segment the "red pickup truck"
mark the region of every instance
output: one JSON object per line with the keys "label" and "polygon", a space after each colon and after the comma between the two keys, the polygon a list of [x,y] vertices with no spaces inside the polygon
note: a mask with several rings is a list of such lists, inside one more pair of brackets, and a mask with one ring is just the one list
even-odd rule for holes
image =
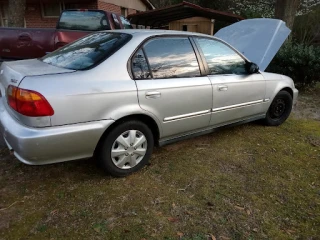
{"label": "red pickup truck", "polygon": [[98,10],[66,10],[61,13],[56,29],[32,28],[0,28],[0,60],[11,60],[36,58],[41,57],[48,53],[53,51],[60,47],[76,40],[94,31],[132,28],[130,22],[125,18],[115,13]]}

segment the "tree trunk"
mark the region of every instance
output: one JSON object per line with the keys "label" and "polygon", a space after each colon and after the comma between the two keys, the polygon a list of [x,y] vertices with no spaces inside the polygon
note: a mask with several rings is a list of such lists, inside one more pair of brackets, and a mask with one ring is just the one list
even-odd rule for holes
{"label": "tree trunk", "polygon": [[280,19],[286,22],[287,28],[288,26],[291,30],[293,27],[294,21],[297,11],[298,8],[300,4],[300,0],[276,0],[275,14],[275,18]]}
{"label": "tree trunk", "polygon": [[25,14],[26,0],[11,0],[9,1],[8,10],[8,26],[11,27],[24,27],[24,20]]}

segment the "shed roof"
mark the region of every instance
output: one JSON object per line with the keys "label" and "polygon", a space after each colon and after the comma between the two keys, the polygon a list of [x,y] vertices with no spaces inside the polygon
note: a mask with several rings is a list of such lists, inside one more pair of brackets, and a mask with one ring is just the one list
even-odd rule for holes
{"label": "shed roof", "polygon": [[196,17],[202,17],[219,20],[232,23],[245,19],[238,15],[230,13],[215,10],[201,7],[195,4],[184,1],[182,3],[163,8],[148,11],[129,15],[127,18],[134,24],[155,27],[159,27],[164,26],[169,24],[170,22],[187,18]]}

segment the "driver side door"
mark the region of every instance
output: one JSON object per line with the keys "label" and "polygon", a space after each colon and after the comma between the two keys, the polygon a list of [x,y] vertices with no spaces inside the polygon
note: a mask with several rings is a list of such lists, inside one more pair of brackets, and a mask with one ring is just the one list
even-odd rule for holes
{"label": "driver side door", "polygon": [[221,41],[214,39],[198,37],[194,38],[200,51],[206,67],[207,69],[207,75],[212,85],[213,93],[212,113],[211,116],[210,125],[215,126],[220,126],[247,119],[262,116],[264,113],[263,105],[265,104],[265,80],[261,73],[259,72],[252,74],[248,73],[247,68],[247,61],[233,49]]}

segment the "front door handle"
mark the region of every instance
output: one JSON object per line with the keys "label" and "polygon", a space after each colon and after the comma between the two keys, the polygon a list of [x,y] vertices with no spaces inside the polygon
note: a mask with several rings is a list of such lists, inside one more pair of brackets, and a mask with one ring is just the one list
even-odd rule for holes
{"label": "front door handle", "polygon": [[161,93],[159,92],[146,92],[146,98],[160,98],[161,97]]}
{"label": "front door handle", "polygon": [[222,85],[220,86],[218,86],[218,90],[221,91],[227,91],[228,90],[228,86]]}

